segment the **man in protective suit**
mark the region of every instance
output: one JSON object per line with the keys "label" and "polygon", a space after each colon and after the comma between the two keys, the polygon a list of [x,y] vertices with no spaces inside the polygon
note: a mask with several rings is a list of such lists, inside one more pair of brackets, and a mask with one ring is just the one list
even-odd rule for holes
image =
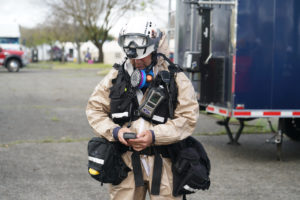
{"label": "man in protective suit", "polygon": [[[199,109],[195,92],[191,83],[184,73],[179,70],[174,69],[174,63],[171,75],[164,78],[165,75],[161,75],[160,80],[165,80],[163,84],[157,80],[162,71],[170,72],[170,65],[162,55],[168,55],[167,39],[165,34],[158,29],[152,20],[141,18],[134,18],[127,23],[121,30],[118,41],[126,56],[126,60],[121,64],[114,67],[96,87],[88,102],[86,113],[89,123],[97,136],[104,137],[110,141],[117,141],[125,145],[128,149],[122,156],[123,160],[131,170],[126,178],[118,185],[110,185],[110,198],[114,200],[138,200],[145,199],[147,190],[154,191],[154,187],[158,187],[158,191],[149,193],[151,200],[167,199],[181,199],[172,195],[173,183],[173,177],[171,168],[172,164],[170,160],[167,156],[163,156],[161,151],[156,150],[156,147],[160,147],[175,143],[186,138],[191,135],[194,130],[199,114]],[[137,184],[137,175],[134,169],[133,155],[138,155],[142,175],[142,183]],[[157,155],[161,161],[161,171],[157,186],[154,181],[156,174],[155,162]],[[149,91],[169,91],[156,98],[149,96]],[[124,139],[123,135],[128,132],[136,133],[136,139]],[[166,103],[163,105],[159,105],[158,101]],[[171,86],[173,78],[175,85]],[[144,106],[147,104],[154,109]]]}

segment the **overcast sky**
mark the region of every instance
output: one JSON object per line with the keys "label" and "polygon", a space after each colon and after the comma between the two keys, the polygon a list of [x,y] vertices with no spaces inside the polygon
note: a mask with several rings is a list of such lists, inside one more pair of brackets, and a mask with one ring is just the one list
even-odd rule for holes
{"label": "overcast sky", "polygon": [[[6,22],[10,23],[15,22],[22,26],[29,27],[33,27],[40,23],[45,22],[46,15],[50,12],[46,4],[45,5],[45,0],[0,0],[0,23],[4,23]],[[144,15],[157,17],[158,26],[163,27],[167,26],[168,14],[168,0],[156,0],[157,3],[156,10],[147,9]],[[122,19],[118,21],[116,26],[112,29],[111,34],[117,36],[122,24],[124,24],[127,19]],[[129,16],[139,15],[142,13],[134,13]]]}
{"label": "overcast sky", "polygon": [[39,23],[43,22],[48,11],[48,9],[44,2],[44,0],[0,0],[0,19],[1,23],[9,22],[7,23],[15,22],[21,25],[22,26],[32,27]]}

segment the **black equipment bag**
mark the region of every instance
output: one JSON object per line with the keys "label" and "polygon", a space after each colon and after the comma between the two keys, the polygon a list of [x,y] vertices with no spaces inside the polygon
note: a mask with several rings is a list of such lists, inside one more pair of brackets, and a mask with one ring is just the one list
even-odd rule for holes
{"label": "black equipment bag", "polygon": [[175,144],[170,145],[169,152],[172,161],[173,183],[173,195],[176,196],[190,194],[195,192],[198,190],[205,190],[209,188],[210,184],[209,173],[210,175],[210,161],[204,148],[200,142],[191,136]]}
{"label": "black equipment bag", "polygon": [[104,138],[98,137],[93,137],[88,143],[88,159],[89,157],[88,165],[89,173],[93,178],[102,183],[110,183],[114,185],[120,184],[127,176],[130,169],[126,165],[123,160],[121,156],[124,151],[121,146],[119,142],[110,142]]}

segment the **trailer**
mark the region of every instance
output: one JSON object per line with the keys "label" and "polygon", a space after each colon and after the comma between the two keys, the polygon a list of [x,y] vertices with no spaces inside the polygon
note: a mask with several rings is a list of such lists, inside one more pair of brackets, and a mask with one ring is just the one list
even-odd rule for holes
{"label": "trailer", "polygon": [[[277,145],[277,158],[281,158],[282,133],[284,133],[294,140],[300,140],[300,86],[299,82],[300,68],[300,1],[290,0],[211,0],[204,1],[195,0],[176,0],[176,11],[175,22],[175,51],[174,56],[175,62],[182,66],[192,81],[198,95],[199,107],[209,113],[214,113],[225,117],[223,122],[231,144],[237,144],[244,127],[244,121],[258,118],[278,118],[278,128],[274,140]],[[237,118],[240,124],[238,131],[234,135],[229,126],[230,118]]]}

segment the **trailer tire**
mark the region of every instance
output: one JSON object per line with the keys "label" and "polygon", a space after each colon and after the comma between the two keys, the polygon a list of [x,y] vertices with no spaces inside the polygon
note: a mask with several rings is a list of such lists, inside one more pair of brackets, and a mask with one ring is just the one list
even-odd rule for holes
{"label": "trailer tire", "polygon": [[300,118],[284,118],[284,123],[283,130],[286,135],[293,140],[298,141],[300,141]]}
{"label": "trailer tire", "polygon": [[8,60],[6,66],[7,70],[10,72],[18,72],[21,66],[21,62],[17,59],[16,58],[12,58]]}

